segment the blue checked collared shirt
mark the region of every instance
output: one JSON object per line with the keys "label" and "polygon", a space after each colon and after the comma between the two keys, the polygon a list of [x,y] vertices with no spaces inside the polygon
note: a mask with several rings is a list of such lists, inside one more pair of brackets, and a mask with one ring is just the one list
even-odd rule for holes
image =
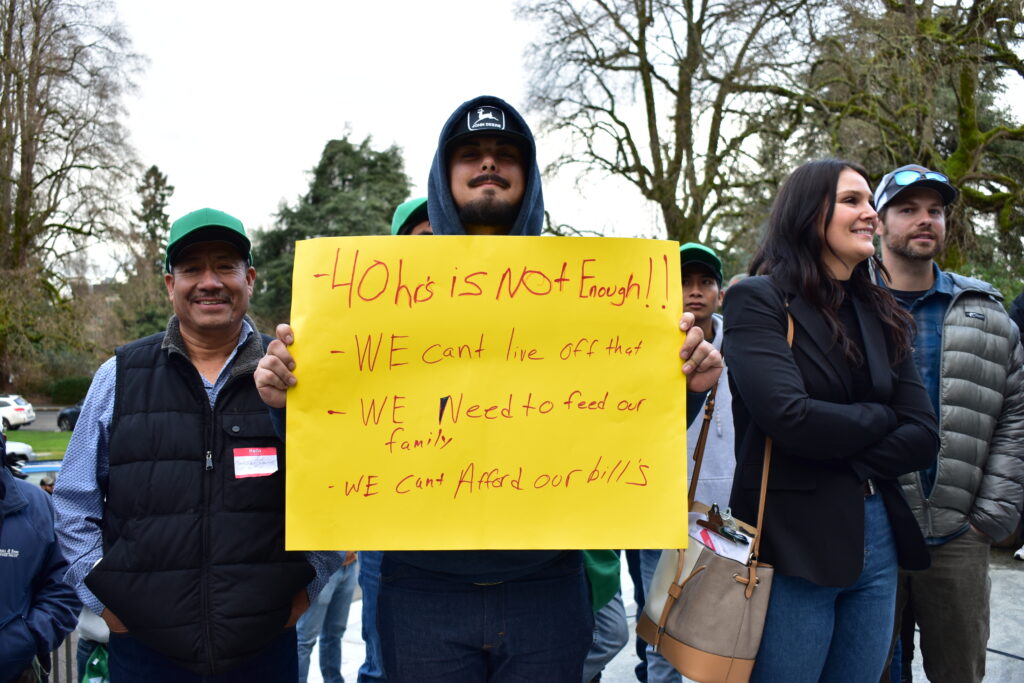
{"label": "blue checked collared shirt", "polygon": [[[93,379],[67,450],[53,496],[57,518],[56,527],[63,551],[70,565],[64,580],[75,589],[83,603],[98,615],[105,608],[84,584],[84,578],[102,557],[102,523],[104,508],[103,492],[106,488],[109,472],[109,430],[113,415],[116,380],[116,358],[110,358],[100,366]],[[317,573],[307,590],[311,604],[340,563],[337,553],[308,552],[304,556]],[[230,371],[239,349],[254,331],[248,321],[244,321],[239,341],[212,384],[204,376],[202,380],[211,408],[230,377]]]}
{"label": "blue checked collared shirt", "polygon": [[[913,356],[924,386],[928,393],[936,416],[940,415],[939,387],[941,364],[943,323],[946,313],[953,298],[955,289],[951,278],[933,263],[933,269],[935,280],[932,287],[909,303],[905,292],[891,290],[901,304],[913,315],[917,328],[917,334],[914,341]],[[928,469],[920,471],[921,481],[925,497],[929,496],[935,483],[937,471],[937,459]],[[878,283],[885,286],[879,274]]]}

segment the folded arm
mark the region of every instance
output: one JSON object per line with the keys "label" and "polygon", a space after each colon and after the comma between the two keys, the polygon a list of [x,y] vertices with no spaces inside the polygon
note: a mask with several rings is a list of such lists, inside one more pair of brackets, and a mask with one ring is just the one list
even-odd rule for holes
{"label": "folded arm", "polygon": [[897,424],[896,413],[889,406],[875,402],[838,403],[813,398],[808,394],[801,371],[787,342],[787,313],[782,293],[764,279],[749,279],[732,287],[725,301],[724,355],[729,359],[730,376],[756,424],[790,454],[811,459],[849,458],[859,453],[889,433]]}
{"label": "folded arm", "polygon": [[902,474],[925,469],[932,464],[939,448],[938,424],[928,395],[921,381],[912,357],[908,354],[898,367],[898,380],[889,406],[896,412],[897,426],[884,437],[856,455],[849,463],[863,481],[871,477],[894,478]]}

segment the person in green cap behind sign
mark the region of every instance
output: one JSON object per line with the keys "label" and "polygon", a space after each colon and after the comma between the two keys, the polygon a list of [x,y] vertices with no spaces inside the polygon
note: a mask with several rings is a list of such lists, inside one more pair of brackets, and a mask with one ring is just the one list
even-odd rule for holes
{"label": "person in green cap behind sign", "polygon": [[392,235],[432,235],[433,231],[427,213],[427,197],[422,197],[406,201],[397,207],[393,216],[391,228]]}
{"label": "person in green cap behind sign", "polygon": [[256,275],[244,226],[237,218],[213,209],[199,209],[173,223],[167,246],[165,283],[173,311],[165,331],[124,345],[96,372],[63,462],[62,474],[53,494],[59,540],[70,565],[65,578],[84,603],[110,626],[109,665],[112,680],[158,683],[260,681],[295,681],[298,673],[295,623],[342,560],[337,553],[305,553],[284,551],[284,442],[276,437],[252,377],[269,339],[259,334],[247,313]]}

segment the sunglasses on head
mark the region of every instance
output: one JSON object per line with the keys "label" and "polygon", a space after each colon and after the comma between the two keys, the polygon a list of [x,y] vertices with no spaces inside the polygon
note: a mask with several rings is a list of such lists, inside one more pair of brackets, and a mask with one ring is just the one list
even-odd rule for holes
{"label": "sunglasses on head", "polygon": [[895,173],[892,178],[891,182],[901,186],[909,185],[921,179],[925,179],[948,183],[949,181],[948,177],[940,173],[929,171],[926,172],[914,170],[905,170]]}

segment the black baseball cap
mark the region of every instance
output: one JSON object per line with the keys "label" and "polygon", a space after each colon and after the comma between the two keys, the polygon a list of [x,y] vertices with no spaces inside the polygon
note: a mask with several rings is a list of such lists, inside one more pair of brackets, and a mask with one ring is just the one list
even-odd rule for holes
{"label": "black baseball cap", "polygon": [[916,164],[909,164],[898,168],[883,177],[874,194],[875,211],[880,212],[894,199],[907,188],[914,187],[922,187],[934,190],[939,194],[945,207],[954,202],[958,196],[958,190],[950,183],[947,176]]}
{"label": "black baseball cap", "polygon": [[488,135],[505,136],[511,138],[513,142],[525,150],[529,150],[529,137],[519,123],[519,117],[510,115],[506,112],[505,108],[496,104],[477,104],[467,109],[465,113],[450,129],[444,143],[446,156],[457,142],[469,137],[479,135]]}

